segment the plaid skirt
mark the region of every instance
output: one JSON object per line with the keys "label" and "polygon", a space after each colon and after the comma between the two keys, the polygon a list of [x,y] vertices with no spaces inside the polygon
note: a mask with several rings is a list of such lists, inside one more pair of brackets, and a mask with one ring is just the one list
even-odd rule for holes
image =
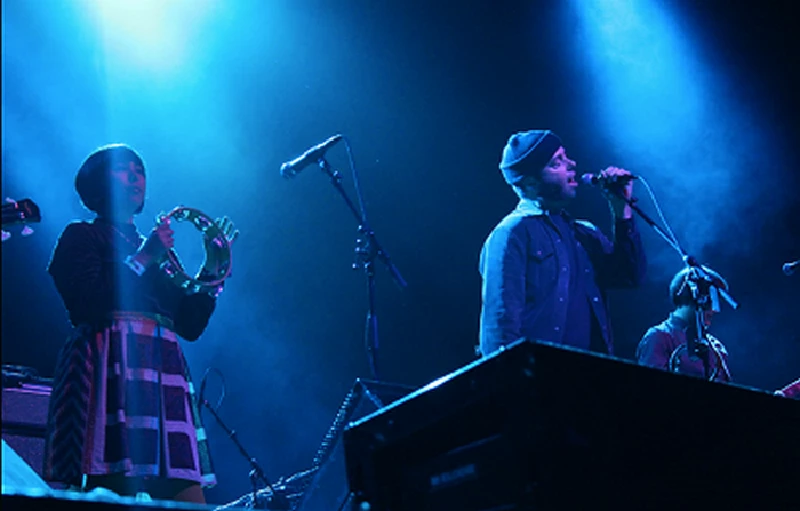
{"label": "plaid skirt", "polygon": [[45,479],[80,486],[84,475],[124,474],[131,477],[157,477],[194,481],[204,486],[213,486],[216,481],[188,367],[176,335],[165,320],[138,313],[116,313],[111,326],[99,332],[86,327],[77,327],[59,354],[49,408],[44,467]]}

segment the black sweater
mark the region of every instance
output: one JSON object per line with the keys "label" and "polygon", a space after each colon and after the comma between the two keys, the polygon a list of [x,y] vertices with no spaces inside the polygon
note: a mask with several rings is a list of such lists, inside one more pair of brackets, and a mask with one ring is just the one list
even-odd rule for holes
{"label": "black sweater", "polygon": [[216,304],[216,299],[206,293],[188,294],[170,281],[166,274],[155,265],[148,268],[140,277],[124,263],[125,258],[137,250],[143,239],[133,224],[113,224],[101,218],[91,222],[75,222],[68,225],[62,233],[54,250],[48,269],[61,296],[73,325],[89,325],[98,330],[110,325],[111,313],[115,311],[155,313],[173,320],[175,332],[186,340],[195,341],[205,329]]}

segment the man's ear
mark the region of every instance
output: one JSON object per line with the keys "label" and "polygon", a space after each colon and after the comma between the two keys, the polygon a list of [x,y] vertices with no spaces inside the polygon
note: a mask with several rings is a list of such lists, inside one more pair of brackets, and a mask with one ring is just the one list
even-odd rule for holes
{"label": "man's ear", "polygon": [[526,176],[522,178],[519,184],[520,188],[527,192],[534,192],[538,189],[539,185],[539,180],[534,176]]}
{"label": "man's ear", "polygon": [[534,175],[529,175],[531,176],[527,176],[523,179],[526,181],[526,185],[529,186],[535,187],[539,185],[540,183],[540,179],[539,177]]}

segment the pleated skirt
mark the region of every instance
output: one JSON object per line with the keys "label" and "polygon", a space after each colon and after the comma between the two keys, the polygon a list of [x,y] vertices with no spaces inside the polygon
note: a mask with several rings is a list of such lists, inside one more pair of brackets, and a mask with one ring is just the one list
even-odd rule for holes
{"label": "pleated skirt", "polygon": [[110,327],[98,332],[86,327],[77,327],[60,352],[50,400],[44,464],[45,480],[80,486],[84,475],[123,474],[130,477],[181,479],[196,482],[206,487],[216,484],[206,436],[189,370],[177,337],[165,321],[139,313],[117,313]]}

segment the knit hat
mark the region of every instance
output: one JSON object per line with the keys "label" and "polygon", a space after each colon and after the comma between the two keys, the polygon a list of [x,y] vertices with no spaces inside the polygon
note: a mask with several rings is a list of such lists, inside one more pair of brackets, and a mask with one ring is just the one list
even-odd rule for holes
{"label": "knit hat", "polygon": [[559,147],[563,145],[559,137],[550,130],[531,130],[514,134],[509,139],[504,148],[499,166],[505,180],[510,185],[517,184],[522,178],[531,175],[536,175],[550,160]]}

